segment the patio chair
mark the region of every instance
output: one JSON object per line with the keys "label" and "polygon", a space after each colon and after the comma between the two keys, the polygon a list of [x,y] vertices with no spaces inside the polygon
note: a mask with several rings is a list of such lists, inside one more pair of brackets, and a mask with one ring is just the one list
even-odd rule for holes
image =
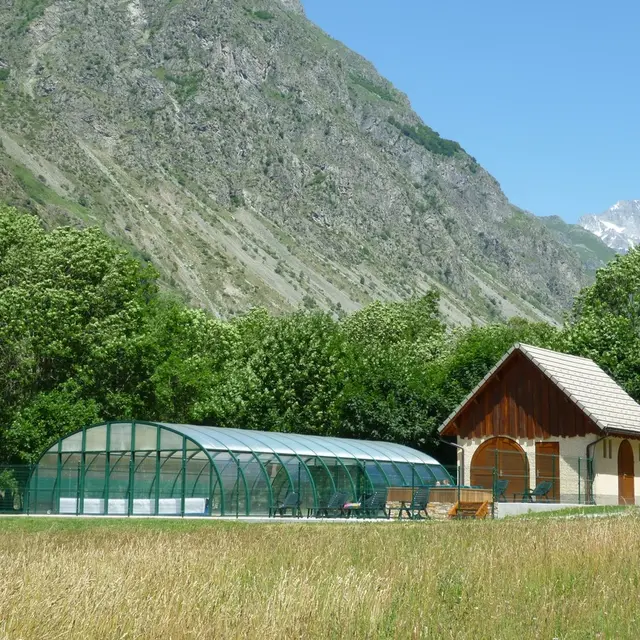
{"label": "patio chair", "polygon": [[374,491],[372,495],[363,501],[360,508],[357,512],[358,515],[364,517],[376,517],[381,510],[385,518],[389,518],[390,514],[386,508],[387,490],[383,491]]}
{"label": "patio chair", "polygon": [[300,507],[300,499],[298,494],[294,492],[289,492],[286,496],[284,500],[270,509],[269,517],[278,515],[282,516],[286,515],[286,510],[291,509],[291,515],[301,517],[302,513]]}
{"label": "patio chair", "polygon": [[399,509],[398,518],[400,519],[403,512],[406,512],[408,517],[411,519],[418,520],[423,518],[420,512],[424,512],[424,518],[429,519],[427,507],[429,501],[430,487],[422,487],[415,490],[410,504],[403,503],[403,506]]}
{"label": "patio chair", "polygon": [[514,494],[514,500],[517,500],[517,496],[520,495],[523,502],[524,501],[532,502],[535,497],[537,502],[539,498],[544,498],[548,503],[548,495],[553,486],[553,481],[542,481],[532,490],[526,488],[524,492]]}
{"label": "patio chair", "polygon": [[496,502],[503,501],[507,501],[506,491],[508,487],[509,481],[505,479],[501,479],[496,481],[494,488],[494,496]]}
{"label": "patio chair", "polygon": [[307,517],[314,515],[319,518],[323,513],[325,517],[330,517],[332,512],[338,512],[334,515],[340,516],[344,516],[344,506],[348,499],[347,493],[337,491],[324,504],[316,508],[308,508]]}

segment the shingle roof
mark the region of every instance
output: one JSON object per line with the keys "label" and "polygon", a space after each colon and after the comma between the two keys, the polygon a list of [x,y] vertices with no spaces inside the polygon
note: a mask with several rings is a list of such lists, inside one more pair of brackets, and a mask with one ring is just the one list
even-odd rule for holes
{"label": "shingle roof", "polygon": [[458,413],[514,351],[522,353],[603,430],[622,431],[640,433],[640,406],[608,375],[595,363],[590,359],[518,343],[513,346],[444,422],[438,431],[442,432]]}

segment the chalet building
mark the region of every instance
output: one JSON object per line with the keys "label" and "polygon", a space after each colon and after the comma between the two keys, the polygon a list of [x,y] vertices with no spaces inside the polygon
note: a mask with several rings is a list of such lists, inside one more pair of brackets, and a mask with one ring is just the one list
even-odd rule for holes
{"label": "chalet building", "polygon": [[507,485],[502,499],[515,500],[545,481],[553,485],[546,498],[564,503],[629,504],[640,503],[640,406],[609,376],[589,359],[522,344],[515,344],[440,427],[440,435],[447,439],[455,438],[459,451],[459,470],[465,484],[489,487]]}

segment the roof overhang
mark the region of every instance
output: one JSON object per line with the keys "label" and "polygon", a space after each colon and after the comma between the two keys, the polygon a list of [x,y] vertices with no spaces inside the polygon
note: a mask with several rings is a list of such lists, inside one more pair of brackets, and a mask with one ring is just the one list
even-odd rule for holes
{"label": "roof overhang", "polygon": [[[603,432],[612,431],[608,426],[604,424],[564,387],[565,386],[542,365],[534,359],[520,343],[515,343],[489,372],[484,377],[447,418],[439,428],[438,432],[442,436],[455,436],[455,433],[446,433],[447,428],[454,423],[457,418],[467,407],[474,398],[515,354],[518,353],[524,356],[546,377],[575,405]],[[625,432],[640,436],[640,432],[630,431]]]}

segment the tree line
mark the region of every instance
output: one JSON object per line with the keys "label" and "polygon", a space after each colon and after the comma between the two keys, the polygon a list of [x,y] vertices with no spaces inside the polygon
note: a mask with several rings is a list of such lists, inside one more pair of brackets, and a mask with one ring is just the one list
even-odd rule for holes
{"label": "tree line", "polygon": [[260,308],[229,320],[221,320],[160,293],[157,270],[131,256],[98,229],[57,228],[47,232],[36,217],[0,205],[0,463],[29,463],[60,436],[85,425],[111,419],[140,419],[396,441],[430,452],[437,442],[437,427],[512,344],[518,341],[591,357],[638,399],[640,395],[640,318],[640,295],[640,251],[633,250],[599,271],[594,285],[580,292],[562,327],[519,319],[472,328],[447,328],[439,313],[437,292],[403,302],[376,302],[342,319],[321,311],[300,311],[274,317]]}

